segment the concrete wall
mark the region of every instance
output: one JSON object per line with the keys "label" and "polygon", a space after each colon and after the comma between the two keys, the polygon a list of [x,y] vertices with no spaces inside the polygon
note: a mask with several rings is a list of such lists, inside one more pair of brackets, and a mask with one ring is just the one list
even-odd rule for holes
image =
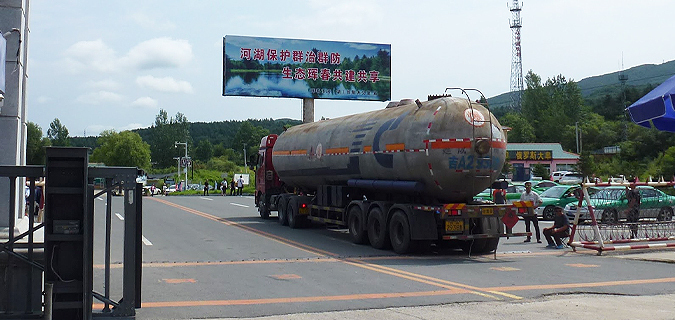
{"label": "concrete wall", "polygon": [[[28,0],[0,0],[0,30],[3,34],[10,33],[6,36],[7,44],[6,61],[4,61],[5,75],[5,98],[0,104],[0,165],[14,166],[19,165],[25,165],[26,133],[26,69],[28,41]],[[9,223],[9,188],[17,188],[17,203],[21,205],[14,214],[19,215],[23,210],[23,179],[17,179],[17,183],[11,187],[8,178],[0,178],[0,228],[7,227]]]}

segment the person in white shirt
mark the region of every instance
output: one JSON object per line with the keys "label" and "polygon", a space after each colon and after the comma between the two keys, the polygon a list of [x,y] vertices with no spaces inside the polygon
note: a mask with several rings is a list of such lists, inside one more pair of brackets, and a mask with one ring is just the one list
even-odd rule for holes
{"label": "person in white shirt", "polygon": [[[526,227],[526,232],[530,232],[530,221],[534,226],[536,234],[537,243],[542,243],[540,233],[538,222],[538,217],[534,212],[534,208],[538,207],[543,202],[537,193],[531,190],[531,183],[526,181],[525,186],[526,190],[521,194],[520,201],[532,201],[533,205],[533,208],[528,208],[528,213],[523,216]],[[531,242],[531,237],[529,235],[524,242]]]}
{"label": "person in white shirt", "polygon": [[244,185],[244,181],[242,176],[241,175],[237,181],[237,193],[240,197],[242,194],[243,187]]}

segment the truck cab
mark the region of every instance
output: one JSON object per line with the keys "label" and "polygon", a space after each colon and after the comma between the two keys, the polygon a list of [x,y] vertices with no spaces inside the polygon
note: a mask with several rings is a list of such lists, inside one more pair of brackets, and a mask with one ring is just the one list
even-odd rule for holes
{"label": "truck cab", "polygon": [[276,210],[275,203],[270,202],[271,196],[283,192],[283,184],[280,180],[273,166],[272,159],[273,147],[279,135],[271,134],[261,139],[256,165],[256,173],[255,184],[256,188],[255,197],[255,203],[262,218],[267,219],[271,210]]}

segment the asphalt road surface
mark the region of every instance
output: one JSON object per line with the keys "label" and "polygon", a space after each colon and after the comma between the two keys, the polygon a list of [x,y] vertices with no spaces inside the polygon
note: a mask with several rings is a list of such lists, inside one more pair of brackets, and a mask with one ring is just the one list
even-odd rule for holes
{"label": "asphalt road surface", "polygon": [[[143,198],[143,261],[142,308],[137,309],[137,319],[174,319],[235,318],[333,311],[425,306],[453,303],[475,303],[493,307],[495,302],[526,301],[559,294],[582,293],[645,296],[675,293],[675,275],[672,264],[616,258],[611,252],[598,257],[595,251],[565,249],[561,250],[544,249],[545,244],[523,243],[523,238],[501,239],[496,258],[492,255],[469,256],[458,249],[431,246],[428,250],[405,256],[349,242],[347,231],[317,224],[304,229],[293,229],[278,224],[275,216],[269,220],[261,220],[251,197],[223,196],[156,196]],[[111,298],[116,301],[121,297],[123,221],[122,196],[112,200]],[[102,294],[104,281],[105,199],[100,197],[95,203],[95,218],[94,289]],[[514,227],[514,232],[524,232],[522,220]],[[93,309],[98,313],[104,306],[98,302]],[[551,222],[541,221],[540,227],[550,226]]]}

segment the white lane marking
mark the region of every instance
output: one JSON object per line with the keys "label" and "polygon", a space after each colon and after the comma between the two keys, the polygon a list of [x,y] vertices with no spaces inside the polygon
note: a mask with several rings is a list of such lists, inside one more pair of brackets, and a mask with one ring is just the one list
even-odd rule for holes
{"label": "white lane marking", "polygon": [[209,200],[209,201],[213,201],[213,199],[205,197],[200,197],[200,199]]}
{"label": "white lane marking", "polygon": [[153,244],[144,236],[142,236],[142,242],[147,246],[152,246]]}
{"label": "white lane marking", "polygon": [[249,206],[236,203],[229,203],[232,205],[242,207],[248,208]]}
{"label": "white lane marking", "polygon": [[116,216],[122,221],[124,221],[125,220],[123,216],[120,214],[119,213],[115,213]]}

